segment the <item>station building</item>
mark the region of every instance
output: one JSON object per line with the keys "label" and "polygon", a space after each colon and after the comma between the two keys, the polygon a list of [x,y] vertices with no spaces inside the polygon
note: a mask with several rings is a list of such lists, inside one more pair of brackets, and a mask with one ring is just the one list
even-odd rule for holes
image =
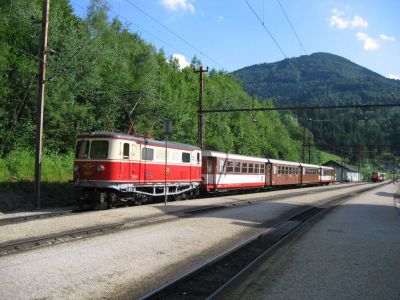
{"label": "station building", "polygon": [[332,167],[335,169],[336,177],[336,181],[339,182],[358,182],[362,181],[362,177],[359,168],[355,166],[345,163],[344,163],[331,160],[327,162],[322,165]]}

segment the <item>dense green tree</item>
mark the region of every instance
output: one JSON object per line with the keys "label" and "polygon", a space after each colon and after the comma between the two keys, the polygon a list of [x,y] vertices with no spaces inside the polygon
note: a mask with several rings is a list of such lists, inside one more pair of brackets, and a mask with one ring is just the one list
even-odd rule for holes
{"label": "dense green tree", "polygon": [[[168,119],[173,120],[173,132],[169,139],[192,144],[197,144],[197,109],[199,86],[198,73],[193,72],[193,67],[199,68],[201,61],[193,56],[191,66],[181,69],[177,61],[171,57],[167,57],[162,49],[158,50],[117,19],[110,19],[108,2],[104,0],[93,0],[89,3],[87,16],[83,18],[76,17],[68,0],[51,1],[50,14],[48,63],[44,120],[44,146],[47,151],[62,153],[73,150],[76,135],[90,131],[109,130],[127,132],[134,121],[136,134],[147,135],[163,140],[163,120]],[[15,0],[11,1],[1,0],[0,5],[0,102],[0,135],[3,141],[0,154],[4,155],[19,147],[33,148],[34,143],[40,25],[32,22],[32,17],[37,20],[41,19],[42,1]],[[206,147],[215,150],[292,160],[300,160],[303,130],[294,116],[282,116],[275,112],[241,113],[206,114]],[[212,69],[205,77],[204,105],[206,109],[223,108],[260,107],[264,105],[275,106],[271,100],[262,100],[249,96],[230,74]]]}

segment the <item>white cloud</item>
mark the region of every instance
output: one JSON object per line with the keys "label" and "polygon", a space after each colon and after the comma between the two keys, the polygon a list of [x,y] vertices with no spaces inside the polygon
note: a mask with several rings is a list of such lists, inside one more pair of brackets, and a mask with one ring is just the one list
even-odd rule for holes
{"label": "white cloud", "polygon": [[167,8],[174,11],[178,11],[180,10],[185,11],[189,11],[193,13],[195,12],[195,8],[193,4],[192,5],[192,0],[161,0],[161,3]]}
{"label": "white cloud", "polygon": [[172,58],[177,60],[179,65],[180,69],[183,69],[189,66],[190,64],[186,59],[184,55],[175,53],[173,55],[172,53]]}
{"label": "white cloud", "polygon": [[349,22],[342,18],[341,15],[345,14],[344,13],[336,9],[332,9],[332,16],[329,18],[328,19],[329,22],[331,27],[335,27],[339,29],[345,29],[349,27]]}
{"label": "white cloud", "polygon": [[363,49],[367,51],[373,51],[379,48],[380,46],[377,40],[370,37],[365,33],[359,32],[356,35],[358,40],[362,41],[364,42]]}
{"label": "white cloud", "polygon": [[368,26],[368,22],[357,15],[356,14],[351,22],[351,28],[367,28]]}
{"label": "white cloud", "polygon": [[341,30],[349,28],[353,29],[358,28],[367,28],[368,26],[368,22],[359,16],[355,15],[352,20],[347,18],[342,17],[345,13],[336,9],[332,9],[332,16],[328,18],[328,19],[330,26]]}
{"label": "white cloud", "polygon": [[382,40],[389,41],[395,41],[395,37],[391,36],[388,36],[384,34],[381,34],[379,35]]}
{"label": "white cloud", "polygon": [[223,16],[219,16],[217,19],[218,22],[222,22],[224,19],[224,17]]}
{"label": "white cloud", "polygon": [[391,79],[398,80],[400,80],[400,74],[389,74],[387,77]]}

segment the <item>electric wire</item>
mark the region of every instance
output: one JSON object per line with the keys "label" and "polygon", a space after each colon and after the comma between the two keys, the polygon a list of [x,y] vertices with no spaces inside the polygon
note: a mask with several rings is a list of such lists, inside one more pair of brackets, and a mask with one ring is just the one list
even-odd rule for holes
{"label": "electric wire", "polygon": [[263,21],[258,15],[250,4],[247,0],[244,0],[247,5],[254,15],[258,20],[264,29],[270,37],[280,51],[286,60],[287,56],[286,53],[285,53],[280,45],[272,34],[265,25]]}
{"label": "electric wire", "polygon": [[307,55],[307,52],[304,47],[302,42],[301,42],[300,38],[297,33],[285,10],[283,6],[280,1],[281,0],[276,0],[278,3],[286,19],[295,35],[301,47],[306,55]]}
{"label": "electric wire", "polygon": [[195,50],[204,57],[208,58],[208,59],[216,64],[222,68],[224,67],[221,64],[201,50],[190,43],[185,39],[163,24],[155,18],[145,11],[135,4],[130,1],[131,0],[125,0],[126,2],[135,8],[140,12],[149,18],[163,28],[180,40],[186,44],[186,45]]}

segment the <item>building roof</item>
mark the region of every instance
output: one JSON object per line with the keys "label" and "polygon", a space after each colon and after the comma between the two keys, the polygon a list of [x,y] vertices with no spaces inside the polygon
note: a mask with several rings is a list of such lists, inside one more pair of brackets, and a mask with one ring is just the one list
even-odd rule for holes
{"label": "building roof", "polygon": [[334,166],[345,169],[348,171],[355,172],[359,173],[359,168],[353,165],[352,165],[345,163],[335,161],[331,160],[323,164],[325,166]]}

